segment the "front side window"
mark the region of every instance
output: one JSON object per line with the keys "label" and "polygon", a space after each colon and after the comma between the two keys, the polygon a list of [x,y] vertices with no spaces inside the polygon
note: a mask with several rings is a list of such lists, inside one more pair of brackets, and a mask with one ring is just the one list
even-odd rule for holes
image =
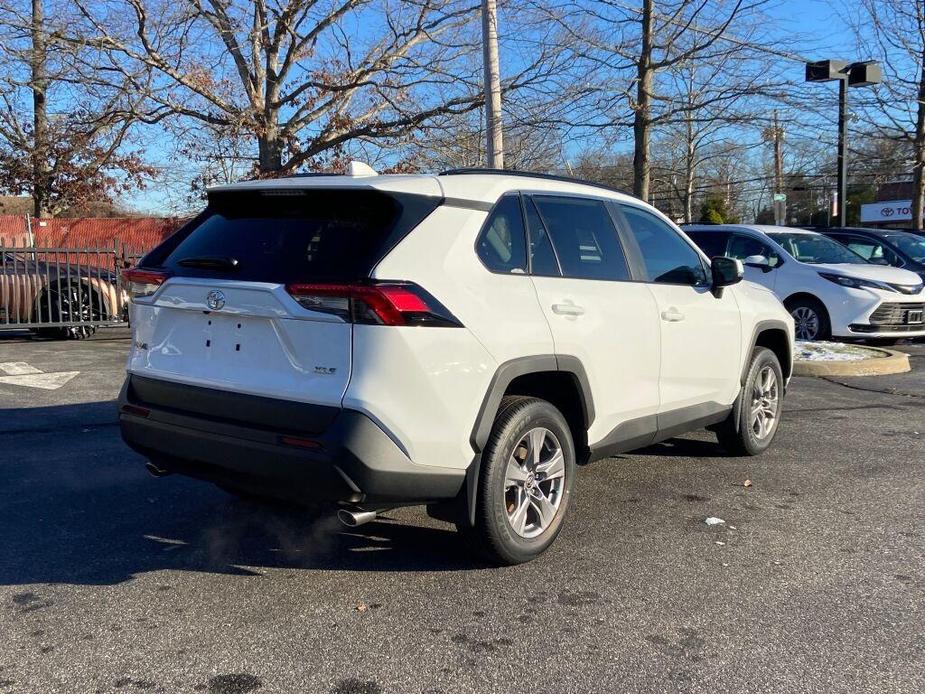
{"label": "front side window", "polygon": [[499,273],[526,272],[526,255],[524,225],[519,195],[506,195],[494,207],[477,242],[478,254],[483,263],[489,270]]}
{"label": "front side window", "polygon": [[901,262],[895,254],[883,243],[875,239],[866,237],[851,235],[839,236],[834,238],[845,245],[852,251],[856,253],[869,262],[884,265],[901,265]]}
{"label": "front side window", "polygon": [[891,242],[910,258],[917,263],[925,263],[925,237],[918,236],[910,233],[901,232],[887,237]]}
{"label": "front side window", "polygon": [[772,232],[767,234],[775,241],[790,255],[799,262],[811,264],[866,264],[866,260],[845,246],[820,234],[808,232],[800,233]]}
{"label": "front side window", "polygon": [[637,243],[646,272],[648,281],[662,284],[701,285],[707,283],[707,275],[700,255],[678,233],[662,220],[647,211],[628,205],[620,205],[628,230]]}
{"label": "front side window", "polygon": [[729,245],[728,256],[736,259],[743,260],[751,256],[762,256],[768,259],[769,267],[775,267],[780,264],[780,257],[771,249],[769,245],[758,239],[749,235],[737,233],[732,235],[732,240]]}
{"label": "front side window", "polygon": [[730,236],[729,232],[711,231],[692,231],[685,229],[685,234],[701,248],[709,257],[726,256],[727,243]]}
{"label": "front side window", "polygon": [[579,279],[612,280],[630,280],[627,263],[617,233],[605,204],[598,200],[567,197],[534,196],[534,201],[542,221],[551,239],[564,276]]}

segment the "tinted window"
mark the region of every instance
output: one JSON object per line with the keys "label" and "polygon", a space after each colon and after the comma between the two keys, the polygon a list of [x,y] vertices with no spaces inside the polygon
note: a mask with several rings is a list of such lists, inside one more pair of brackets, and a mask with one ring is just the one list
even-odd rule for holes
{"label": "tinted window", "polygon": [[509,273],[515,270],[526,271],[526,258],[524,224],[519,195],[509,195],[502,198],[491,213],[479,238],[477,246],[479,256],[487,268],[495,272]]}
{"label": "tinted window", "polygon": [[832,237],[836,240],[845,245],[851,250],[870,262],[879,264],[900,265],[901,263],[892,251],[883,243],[873,238],[851,235],[838,235]]}
{"label": "tinted window", "polygon": [[925,238],[908,233],[897,233],[887,237],[891,242],[910,258],[917,263],[925,263]]}
{"label": "tinted window", "polygon": [[310,189],[274,194],[278,191],[219,193],[211,194],[207,211],[146,256],[142,263],[146,267],[161,266],[181,276],[212,277],[280,283],[303,281],[345,281],[366,278],[378,261],[439,204],[439,199],[420,196],[388,194],[372,191]]}
{"label": "tinted window", "polygon": [[810,232],[801,233],[771,232],[769,236],[782,246],[784,250],[798,261],[811,264],[827,263],[836,264],[863,264],[867,261],[838,242],[819,234]]}
{"label": "tinted window", "polygon": [[722,256],[726,256],[726,248],[728,239],[730,235],[728,232],[692,231],[685,230],[686,235],[692,239],[709,257]]}
{"label": "tinted window", "polygon": [[605,204],[601,201],[575,198],[534,196],[534,201],[552,241],[564,276],[583,279],[616,280],[628,280],[629,276],[627,265],[617,233]]}
{"label": "tinted window", "polygon": [[622,204],[620,207],[626,220],[628,228],[638,245],[647,274],[648,280],[657,283],[695,285],[702,284],[707,281],[706,273],[700,256],[674,229],[654,215],[638,208]]}
{"label": "tinted window", "polygon": [[775,267],[780,263],[780,259],[777,254],[773,252],[769,245],[757,238],[745,234],[735,233],[729,245],[727,255],[730,257],[743,260],[751,256],[763,256],[768,259],[770,267]]}
{"label": "tinted window", "polygon": [[561,276],[558,262],[551,242],[534,204],[530,198],[525,198],[526,213],[530,244],[531,268],[532,274],[544,276]]}

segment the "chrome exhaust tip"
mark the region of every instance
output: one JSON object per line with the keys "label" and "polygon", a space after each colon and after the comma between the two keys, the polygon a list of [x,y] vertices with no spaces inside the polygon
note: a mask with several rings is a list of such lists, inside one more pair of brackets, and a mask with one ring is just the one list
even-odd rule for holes
{"label": "chrome exhaust tip", "polygon": [[165,468],[161,468],[152,462],[147,462],[145,465],[146,470],[154,477],[158,478],[166,476],[172,473],[171,471]]}
{"label": "chrome exhaust tip", "polygon": [[363,525],[377,518],[377,511],[363,511],[361,510],[353,511],[345,509],[340,509],[337,513],[338,518],[342,524],[348,527],[353,528]]}

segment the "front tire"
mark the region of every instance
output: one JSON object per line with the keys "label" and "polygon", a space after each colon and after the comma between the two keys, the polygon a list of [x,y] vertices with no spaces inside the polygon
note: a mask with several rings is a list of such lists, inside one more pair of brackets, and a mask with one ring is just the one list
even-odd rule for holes
{"label": "front tire", "polygon": [[751,363],[738,401],[727,419],[716,428],[717,440],[730,454],[742,456],[753,456],[764,452],[771,444],[777,432],[781,418],[784,381],[780,363],[773,351],[757,346],[752,353]]}
{"label": "front tire", "polygon": [[475,524],[471,527],[465,519],[457,524],[478,553],[495,564],[512,565],[532,560],[547,550],[560,532],[567,510],[576,470],[576,453],[568,424],[559,410],[546,401],[530,397],[514,396],[503,398],[487,444],[483,452],[477,490]]}

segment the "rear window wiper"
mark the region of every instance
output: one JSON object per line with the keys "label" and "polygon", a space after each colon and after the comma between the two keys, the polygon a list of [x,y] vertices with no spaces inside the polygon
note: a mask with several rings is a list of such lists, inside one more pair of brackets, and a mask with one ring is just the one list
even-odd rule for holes
{"label": "rear window wiper", "polygon": [[216,256],[198,256],[180,259],[177,264],[184,267],[215,269],[235,270],[239,268],[239,263],[238,259],[232,257]]}

